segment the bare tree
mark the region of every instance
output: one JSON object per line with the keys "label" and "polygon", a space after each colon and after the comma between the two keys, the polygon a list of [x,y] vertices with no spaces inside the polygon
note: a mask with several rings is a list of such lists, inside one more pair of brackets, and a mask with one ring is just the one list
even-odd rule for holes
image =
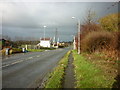
{"label": "bare tree", "polygon": [[95,11],[91,10],[93,9],[88,9],[86,15],[85,20],[85,24],[90,24],[96,22],[96,21],[95,18],[96,20],[96,15]]}

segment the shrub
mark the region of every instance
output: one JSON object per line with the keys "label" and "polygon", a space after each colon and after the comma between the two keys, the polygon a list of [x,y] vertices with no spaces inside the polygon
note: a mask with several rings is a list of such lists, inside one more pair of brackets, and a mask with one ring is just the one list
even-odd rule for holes
{"label": "shrub", "polygon": [[2,56],[6,55],[5,54],[6,49],[4,49],[6,48],[2,49]]}
{"label": "shrub", "polygon": [[85,24],[81,26],[81,39],[85,37],[85,36],[91,32],[96,31],[101,31],[102,29],[99,24],[93,23],[89,23],[91,24]]}
{"label": "shrub", "polygon": [[120,26],[119,24],[120,22],[120,18],[119,20],[120,13],[112,13],[114,14],[109,14],[99,19],[99,22],[103,29],[109,31],[118,31],[119,30],[118,26]]}
{"label": "shrub", "polygon": [[115,37],[116,35],[116,40],[117,46],[116,44],[116,49],[120,51],[120,30],[119,32],[116,32]]}
{"label": "shrub", "polygon": [[106,48],[106,49],[110,48],[110,44],[112,40],[113,36],[110,32],[100,31],[94,31],[90,33],[87,33],[89,34],[85,36],[87,37],[84,37],[81,41],[82,45],[81,43],[81,49],[83,52],[87,52],[91,53],[97,51],[99,51]]}
{"label": "shrub", "polygon": [[[110,46],[112,49],[113,51],[114,49],[114,56],[115,56],[119,57],[120,53],[120,31],[118,32],[116,32],[113,34],[114,36]],[[113,53],[112,52],[112,54],[113,54]]]}
{"label": "shrub", "polygon": [[22,51],[22,49],[16,48],[12,48],[12,53],[21,53]]}

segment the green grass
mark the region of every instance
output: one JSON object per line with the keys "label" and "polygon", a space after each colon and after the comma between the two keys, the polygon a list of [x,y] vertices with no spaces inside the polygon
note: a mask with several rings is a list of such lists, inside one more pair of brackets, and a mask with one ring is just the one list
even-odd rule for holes
{"label": "green grass", "polygon": [[12,53],[21,53],[22,51],[22,49],[16,48],[12,48]]}
{"label": "green grass", "polygon": [[75,89],[76,88],[111,88],[114,81],[114,79],[108,80],[106,78],[103,74],[103,73],[99,68],[95,67],[95,65],[86,60],[86,58],[81,55],[78,55],[76,51],[73,51],[74,62],[73,63],[75,67],[74,72],[75,70],[76,85]]}
{"label": "green grass", "polygon": [[45,50],[41,49],[27,49],[28,51],[33,52],[41,52]]}
{"label": "green grass", "polygon": [[53,48],[43,48],[39,49],[27,49],[28,51],[33,52],[39,52],[47,50],[56,50]]}
{"label": "green grass", "polygon": [[63,57],[63,59],[59,61],[61,62],[59,62],[57,67],[55,68],[54,69],[52,73],[50,73],[49,78],[46,83],[45,86],[45,88],[62,88],[62,81],[64,76],[66,65],[67,67],[68,61],[68,57],[70,53],[70,51]]}

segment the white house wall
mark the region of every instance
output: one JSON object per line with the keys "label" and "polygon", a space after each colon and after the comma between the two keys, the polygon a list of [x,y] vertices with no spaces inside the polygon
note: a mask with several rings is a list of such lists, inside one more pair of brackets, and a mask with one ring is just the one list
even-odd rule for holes
{"label": "white house wall", "polygon": [[40,46],[45,47],[49,47],[50,49],[51,43],[50,45],[50,41],[40,41]]}

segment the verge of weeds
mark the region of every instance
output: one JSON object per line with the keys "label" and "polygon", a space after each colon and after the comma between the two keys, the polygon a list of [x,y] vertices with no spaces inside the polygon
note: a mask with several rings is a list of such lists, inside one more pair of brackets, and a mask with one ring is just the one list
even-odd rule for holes
{"label": "verge of weeds", "polygon": [[81,55],[79,55],[78,56],[77,51],[73,50],[74,63],[73,61],[73,63],[75,67],[75,71],[74,69],[75,73],[76,83],[76,88],[112,88],[112,85],[114,81],[114,79],[108,80],[106,78],[103,74],[103,73],[100,68],[98,68],[93,64],[87,61],[85,57]]}

